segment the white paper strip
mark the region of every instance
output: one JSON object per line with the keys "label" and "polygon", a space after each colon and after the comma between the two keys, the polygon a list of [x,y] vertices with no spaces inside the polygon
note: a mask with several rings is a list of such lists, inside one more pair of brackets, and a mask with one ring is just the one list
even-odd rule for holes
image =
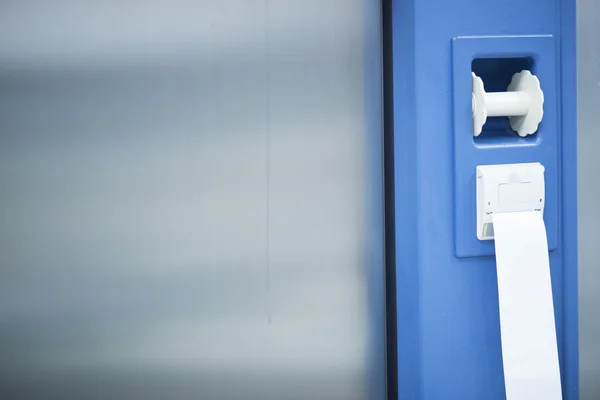
{"label": "white paper strip", "polygon": [[549,261],[546,232],[542,216],[538,211],[503,213],[493,214],[497,271],[502,350],[506,395],[507,400],[558,400],[562,398]]}

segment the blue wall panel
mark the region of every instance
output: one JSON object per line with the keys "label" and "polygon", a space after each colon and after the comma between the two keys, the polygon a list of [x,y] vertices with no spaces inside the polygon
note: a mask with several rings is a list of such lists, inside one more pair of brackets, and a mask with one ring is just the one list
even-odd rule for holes
{"label": "blue wall panel", "polygon": [[[559,145],[557,124],[558,118],[558,92],[556,82],[556,45],[553,37],[549,35],[529,36],[458,37],[453,39],[452,47],[453,67],[453,148],[454,174],[455,248],[457,257],[469,257],[494,254],[494,241],[481,241],[473,234],[468,234],[476,225],[476,214],[472,211],[476,208],[475,187],[475,169],[477,165],[529,162],[540,162],[545,168],[545,187],[546,199],[544,211],[544,220],[547,232],[549,250],[555,250],[557,246],[557,202],[559,187],[558,173]],[[526,68],[537,76],[544,94],[544,117],[535,134],[522,138],[510,129],[507,118],[489,118],[484,130],[477,138],[473,138],[472,95],[472,69],[484,80],[486,91],[505,91],[514,73]],[[479,65],[472,68],[476,61]]]}
{"label": "blue wall panel", "polygon": [[[549,165],[546,175],[550,209],[545,216],[549,230],[550,258],[564,399],[578,399],[577,340],[576,142],[575,109],[575,0],[487,0],[478,2],[463,0],[397,0],[393,4],[394,118],[398,341],[398,393],[400,399],[505,399],[501,353],[495,260],[492,251],[475,242],[475,228],[473,223],[455,224],[461,196],[455,197],[458,172],[463,160],[456,160],[463,150],[473,159],[485,159],[481,152],[496,150],[513,140],[514,151],[493,153],[489,163],[526,162],[540,160]],[[521,44],[515,44],[515,54],[503,48],[489,54],[479,50],[473,52],[472,57],[520,57],[530,54],[535,60],[534,70],[540,71],[543,86],[549,89],[545,119],[537,135],[519,143],[508,137],[500,137],[482,145],[474,143],[468,124],[457,123],[461,110],[456,110],[455,75],[470,77],[469,62],[459,62],[467,71],[453,71],[453,39],[462,37],[532,36],[550,37],[555,49],[548,49],[548,40],[525,44],[532,47],[524,53]],[[464,135],[468,140],[455,140],[455,135]],[[464,252],[459,251],[461,242],[465,243]]]}

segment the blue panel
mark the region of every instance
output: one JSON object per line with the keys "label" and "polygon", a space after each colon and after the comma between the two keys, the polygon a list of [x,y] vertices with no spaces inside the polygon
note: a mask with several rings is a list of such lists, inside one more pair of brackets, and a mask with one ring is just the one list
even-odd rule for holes
{"label": "blue panel", "polygon": [[[474,185],[469,184],[476,163],[501,163],[542,161],[547,167],[547,208],[545,217],[551,246],[550,261],[564,399],[578,399],[577,311],[576,119],[575,104],[575,0],[398,0],[393,2],[395,216],[398,343],[398,395],[400,399],[491,400],[505,398],[500,338],[495,260],[490,249],[475,242],[475,214],[465,215],[475,197]],[[485,70],[505,58],[513,58],[502,65],[512,68],[527,64],[539,75],[546,95],[545,117],[538,134],[523,140],[502,134],[502,121],[489,121],[490,135],[474,140],[470,129],[470,69]],[[456,193],[461,184],[464,192],[465,219],[459,218]],[[459,67],[454,65],[455,57],[463,51]],[[456,68],[466,71],[459,77],[454,75]],[[456,176],[463,167],[467,176]],[[479,37],[484,39],[458,39],[464,37]],[[516,36],[536,36],[529,39]]]}
{"label": "blue panel", "polygon": [[[492,37],[459,37],[453,39],[453,87],[454,137],[455,249],[457,257],[469,257],[494,254],[494,241],[478,241],[476,233],[475,169],[477,165],[529,162],[540,162],[545,167],[546,201],[544,215],[550,251],[557,248],[558,198],[558,164],[559,150],[555,44],[552,36],[496,36]],[[495,131],[482,133],[475,141],[473,134],[473,121],[471,111],[472,64],[475,59],[532,59],[530,69],[539,79],[544,95],[544,118],[536,133],[523,139],[506,126],[501,125]],[[482,66],[478,75],[492,71],[483,78],[487,91],[505,91],[513,73],[522,70],[518,62],[513,66],[507,63],[493,62]],[[494,76],[502,76],[497,87],[490,88]],[[490,125],[495,121],[488,121],[486,125]],[[509,118],[503,118],[506,125]],[[504,70],[508,70],[508,74],[503,74]]]}

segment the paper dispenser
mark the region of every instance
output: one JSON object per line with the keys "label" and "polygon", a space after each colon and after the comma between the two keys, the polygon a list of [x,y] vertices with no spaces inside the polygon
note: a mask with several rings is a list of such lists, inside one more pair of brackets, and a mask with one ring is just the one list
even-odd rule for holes
{"label": "paper dispenser", "polygon": [[510,164],[477,166],[476,170],[477,216],[477,236],[479,240],[494,240],[494,232],[492,220],[492,214],[505,212],[538,211],[543,215],[545,199],[544,168],[540,163],[525,163],[521,164]]}

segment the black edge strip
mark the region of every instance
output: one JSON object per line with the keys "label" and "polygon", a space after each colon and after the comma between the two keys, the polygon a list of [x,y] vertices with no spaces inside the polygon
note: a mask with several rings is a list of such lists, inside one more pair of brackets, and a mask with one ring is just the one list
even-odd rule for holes
{"label": "black edge strip", "polygon": [[394,118],[393,95],[393,59],[392,36],[392,0],[382,0],[383,80],[383,91],[384,163],[385,243],[385,277],[386,307],[386,323],[387,353],[386,357],[387,369],[387,400],[398,400],[397,351],[397,325],[396,302],[396,257],[395,234],[395,221],[394,164]]}

